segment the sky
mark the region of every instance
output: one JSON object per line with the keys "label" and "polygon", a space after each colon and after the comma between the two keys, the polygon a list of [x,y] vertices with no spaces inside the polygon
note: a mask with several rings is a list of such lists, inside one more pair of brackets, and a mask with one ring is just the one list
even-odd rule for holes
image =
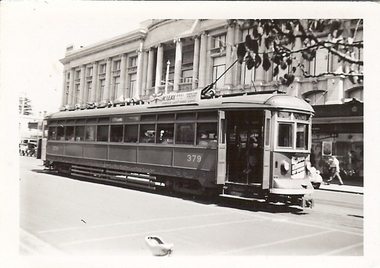
{"label": "sky", "polygon": [[1,34],[2,44],[2,75],[2,84],[6,86],[7,92],[11,92],[13,96],[25,96],[31,100],[34,112],[45,111],[57,111],[61,103],[63,71],[63,66],[59,60],[65,57],[66,46],[73,44],[77,48],[95,43],[138,29],[140,22],[150,18],[151,14],[147,13],[143,15],[140,9],[134,5],[98,2],[61,2],[40,1],[14,2],[1,2],[1,18],[2,30]]}

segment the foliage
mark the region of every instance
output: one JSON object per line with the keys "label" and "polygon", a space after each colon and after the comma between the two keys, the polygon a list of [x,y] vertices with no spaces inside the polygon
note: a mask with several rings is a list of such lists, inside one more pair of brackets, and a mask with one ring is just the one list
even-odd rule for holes
{"label": "foliage", "polygon": [[[257,68],[261,65],[266,72],[272,67],[274,76],[278,75],[280,68],[283,70],[289,69],[288,73],[284,74],[280,79],[283,84],[289,86],[294,80],[295,74],[299,68],[304,77],[318,77],[326,75],[345,76],[349,78],[352,83],[362,83],[363,78],[363,74],[360,67],[363,67],[363,61],[358,59],[357,50],[363,48],[363,40],[355,40],[358,29],[362,26],[363,20],[349,20],[327,19],[310,20],[296,19],[289,20],[275,19],[254,19],[252,20],[230,20],[229,23],[237,23],[243,28],[248,28],[249,32],[244,41],[238,45],[237,49],[238,63],[245,62],[248,69]],[[317,50],[325,49],[330,53],[338,58],[343,63],[343,70],[338,72],[329,72],[312,75],[307,72],[302,61],[298,60],[302,57],[305,61],[312,61],[316,56]],[[353,23],[355,27],[351,27]]]}

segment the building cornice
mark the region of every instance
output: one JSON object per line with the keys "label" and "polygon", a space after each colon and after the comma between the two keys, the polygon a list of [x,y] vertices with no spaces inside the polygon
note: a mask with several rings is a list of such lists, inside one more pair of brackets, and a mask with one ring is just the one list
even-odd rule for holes
{"label": "building cornice", "polygon": [[66,53],[65,58],[59,60],[62,64],[66,64],[76,59],[79,59],[89,55],[112,49],[113,48],[118,47],[140,40],[145,38],[147,33],[144,29],[140,29],[135,31],[109,39],[105,41],[99,42],[91,45],[87,47],[85,47],[72,51]]}

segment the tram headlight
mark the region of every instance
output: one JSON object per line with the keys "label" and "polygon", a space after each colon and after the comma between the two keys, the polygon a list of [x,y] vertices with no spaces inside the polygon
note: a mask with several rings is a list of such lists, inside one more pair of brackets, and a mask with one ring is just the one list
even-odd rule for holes
{"label": "tram headlight", "polygon": [[290,163],[288,161],[284,160],[282,160],[281,163],[280,168],[281,166],[281,171],[282,175],[285,175],[290,169]]}

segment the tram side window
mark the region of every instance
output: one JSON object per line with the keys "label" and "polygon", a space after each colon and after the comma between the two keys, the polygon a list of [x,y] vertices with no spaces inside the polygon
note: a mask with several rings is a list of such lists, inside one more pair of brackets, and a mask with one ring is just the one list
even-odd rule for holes
{"label": "tram side window", "polygon": [[125,125],[125,131],[124,142],[131,143],[136,143],[138,139],[138,125]]}
{"label": "tram side window", "polygon": [[62,126],[58,126],[57,129],[57,140],[64,140],[64,132],[65,128]]}
{"label": "tram side window", "polygon": [[143,124],[141,125],[140,126],[140,143],[155,143],[155,124]]}
{"label": "tram side window", "polygon": [[113,142],[122,142],[123,140],[123,125],[111,125],[110,133],[110,141]]}
{"label": "tram side window", "polygon": [[65,140],[74,141],[74,126],[66,126]]}
{"label": "tram side window", "polygon": [[296,148],[299,149],[308,149],[308,125],[299,123],[297,125]]}
{"label": "tram side window", "polygon": [[48,139],[51,140],[56,140],[57,131],[56,127],[49,127],[48,132]]}
{"label": "tram side window", "polygon": [[84,139],[84,126],[76,126],[75,131],[75,141],[83,141]]}
{"label": "tram side window", "polygon": [[108,136],[109,126],[107,125],[99,125],[97,128],[97,141],[108,141]]}
{"label": "tram side window", "polygon": [[194,144],[194,140],[195,124],[193,123],[179,123],[178,125],[177,123],[176,140],[176,144],[189,144],[193,145]]}
{"label": "tram side window", "polygon": [[278,132],[278,146],[281,147],[292,147],[293,145],[293,125],[291,124],[284,124],[280,123],[279,125]]}
{"label": "tram side window", "polygon": [[85,140],[88,141],[95,141],[95,126],[86,126],[85,135]]}
{"label": "tram side window", "polygon": [[216,122],[214,123],[198,123],[197,132],[197,145],[212,147],[218,146],[217,145],[217,124]]}
{"label": "tram side window", "polygon": [[157,127],[157,138],[156,142],[158,143],[165,144],[173,144],[174,126],[174,124],[158,124]]}

